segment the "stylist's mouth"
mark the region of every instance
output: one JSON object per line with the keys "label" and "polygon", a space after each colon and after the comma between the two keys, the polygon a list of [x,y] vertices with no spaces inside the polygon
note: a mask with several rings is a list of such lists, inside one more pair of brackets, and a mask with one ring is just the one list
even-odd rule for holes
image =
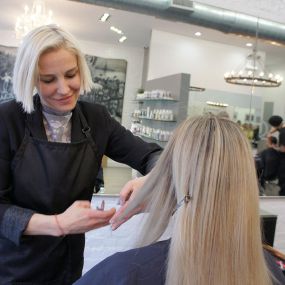
{"label": "stylist's mouth", "polygon": [[66,102],[72,99],[73,98],[72,94],[71,96],[68,96],[61,98],[58,99],[59,102]]}

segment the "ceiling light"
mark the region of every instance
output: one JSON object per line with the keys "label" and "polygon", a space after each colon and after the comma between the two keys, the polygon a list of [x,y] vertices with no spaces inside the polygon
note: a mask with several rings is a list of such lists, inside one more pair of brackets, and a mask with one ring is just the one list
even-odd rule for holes
{"label": "ceiling light", "polygon": [[283,46],[281,44],[274,41],[271,41],[270,43],[275,46]]}
{"label": "ceiling light", "polygon": [[247,48],[248,47],[252,47],[254,45],[251,43],[246,43]]}
{"label": "ceiling light", "polygon": [[105,22],[109,19],[110,15],[111,14],[105,13],[101,16],[100,20],[101,22]]}
{"label": "ceiling light", "polygon": [[238,85],[251,86],[252,93],[253,95],[253,87],[278,87],[281,85],[283,78],[279,75],[275,75],[265,70],[265,64],[261,56],[257,52],[258,35],[259,27],[259,18],[256,23],[257,24],[255,42],[252,53],[246,57],[245,63],[242,68],[238,68],[239,72],[231,71],[233,72],[227,72],[224,74],[224,78],[227,83],[234,84]]}
{"label": "ceiling light", "polygon": [[195,36],[199,37],[203,34],[201,32],[197,32],[196,31]]}
{"label": "ceiling light", "polygon": [[17,19],[15,27],[16,37],[17,38],[19,39],[23,37],[30,31],[37,27],[50,24],[54,22],[52,18],[53,14],[51,10],[49,10],[47,14],[46,10],[45,1],[43,0],[35,0],[33,3],[31,11],[27,5],[25,5],[24,9],[24,13],[19,17]]}
{"label": "ceiling light", "polygon": [[120,43],[121,41],[121,43],[125,41],[127,38],[126,36],[122,36],[119,40]]}
{"label": "ceiling light", "polygon": [[123,34],[123,32],[117,28],[113,26],[111,26],[110,29],[115,32],[119,34]]}
{"label": "ceiling light", "polygon": [[229,105],[225,103],[215,102],[210,101],[206,101],[206,104],[213,106],[224,107],[228,107]]}
{"label": "ceiling light", "polygon": [[283,79],[280,75],[271,73],[265,71],[264,64],[262,57],[255,52],[247,56],[246,61],[244,65],[238,72],[234,71],[228,72],[225,73],[224,78],[226,82],[232,84],[249,86],[266,87],[279,87],[281,84]]}

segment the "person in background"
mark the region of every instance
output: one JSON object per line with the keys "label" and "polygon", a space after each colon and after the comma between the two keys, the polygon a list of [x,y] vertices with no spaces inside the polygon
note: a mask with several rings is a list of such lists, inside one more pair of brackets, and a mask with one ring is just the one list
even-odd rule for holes
{"label": "person in background", "polygon": [[246,136],[250,142],[252,141],[254,133],[253,131],[253,127],[252,124],[248,123],[244,123],[243,126],[243,130]]}
{"label": "person in background", "polygon": [[285,125],[284,125],[282,117],[278,116],[279,115],[274,115],[269,118],[268,122],[271,126],[272,127],[268,134],[268,136],[272,136],[273,134],[277,132],[279,133],[278,138],[279,149],[280,153],[280,157],[278,175],[278,181],[280,188],[279,195],[281,196],[285,196]]}
{"label": "person in background", "polygon": [[279,188],[276,183],[271,182],[277,180],[278,174],[279,165],[280,157],[278,149],[278,146],[276,137],[270,136],[271,137],[267,137],[267,149],[263,150],[259,155],[260,161],[260,171],[259,169],[260,177],[260,184],[263,189],[265,189],[265,194],[267,195],[271,193],[272,192],[276,192],[274,189]]}
{"label": "person in background", "polygon": [[[268,251],[263,249],[260,226],[258,189],[251,149],[248,140],[238,125],[230,120],[212,114],[188,119],[177,128],[147,180],[141,189],[135,192],[132,198],[112,220],[114,228],[126,220],[145,205],[148,212],[145,223],[140,234],[139,248],[116,254],[106,259],[94,267],[75,283],[75,285],[97,285],[101,284],[116,285],[154,285],[161,284],[172,285],[176,284],[183,285],[262,285],[285,284],[285,279],[273,256]],[[158,241],[171,222],[171,240]]]}
{"label": "person in background", "polygon": [[279,149],[281,152],[285,152],[285,125],[284,125],[282,117],[281,117],[277,115],[274,115],[269,118],[268,123],[270,124],[271,128],[268,134],[268,136],[272,136],[273,134],[277,132],[279,133],[278,138]]}
{"label": "person in background", "polygon": [[[109,224],[110,218],[115,214],[115,209],[103,210],[92,209],[90,204],[97,174],[104,154],[114,160],[126,164],[144,174],[149,172],[161,151],[157,144],[148,144],[123,127],[111,117],[105,107],[95,104],[78,101],[80,95],[91,90],[93,83],[84,56],[73,36],[55,24],[37,28],[27,34],[18,50],[14,69],[13,86],[16,99],[0,105],[0,285],[16,284],[51,285],[70,285],[81,276],[85,238],[83,233]],[[132,186],[141,184],[147,178],[143,177],[132,182]]]}
{"label": "person in background", "polygon": [[279,156],[279,163],[278,176],[277,174],[278,180],[278,184],[280,187],[279,195],[281,196],[285,196],[285,153],[284,151],[280,151]]}

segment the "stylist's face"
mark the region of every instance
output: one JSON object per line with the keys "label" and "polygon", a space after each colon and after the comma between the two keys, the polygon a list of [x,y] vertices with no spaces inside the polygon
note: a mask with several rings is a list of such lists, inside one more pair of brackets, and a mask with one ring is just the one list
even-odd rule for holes
{"label": "stylist's face", "polygon": [[71,52],[62,48],[56,51],[52,51],[42,54],[39,59],[39,79],[37,87],[41,100],[42,104],[47,106],[57,111],[65,112],[72,110],[75,106],[79,96],[80,88],[80,75],[76,56]]}

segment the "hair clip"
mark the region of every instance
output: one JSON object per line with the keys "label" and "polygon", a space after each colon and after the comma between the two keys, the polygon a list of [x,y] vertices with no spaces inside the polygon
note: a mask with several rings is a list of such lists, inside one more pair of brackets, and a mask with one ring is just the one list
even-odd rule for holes
{"label": "hair clip", "polygon": [[172,213],[172,217],[174,215],[176,211],[180,208],[183,203],[188,204],[188,203],[191,199],[192,197],[188,194],[186,194],[183,198],[183,199],[178,202],[175,208]]}
{"label": "hair clip", "polygon": [[188,194],[186,194],[184,198],[184,202],[187,204],[191,199],[192,197]]}

